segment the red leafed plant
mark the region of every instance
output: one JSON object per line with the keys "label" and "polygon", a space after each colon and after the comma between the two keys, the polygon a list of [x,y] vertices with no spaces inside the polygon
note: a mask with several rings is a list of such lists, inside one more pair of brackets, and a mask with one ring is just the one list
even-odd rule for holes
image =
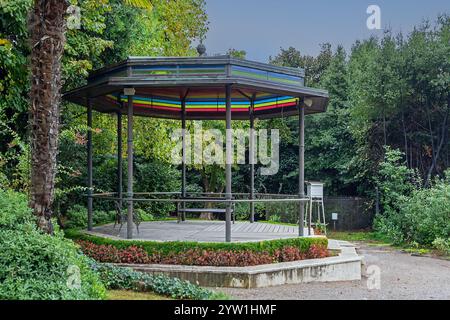
{"label": "red leafed plant", "polygon": [[301,260],[305,259],[305,254],[300,251],[297,247],[288,246],[275,251],[274,253],[275,257],[278,262],[287,262],[292,261]]}
{"label": "red leafed plant", "polygon": [[307,259],[321,258],[328,257],[329,253],[326,246],[312,244],[306,253],[301,251],[298,247],[291,246],[287,246],[275,251],[271,254],[265,251],[260,252],[249,250],[211,250],[191,249],[184,252],[170,253],[163,256],[156,254],[149,255],[143,248],[136,246],[130,246],[126,248],[119,249],[111,245],[99,245],[86,241],[76,241],[80,246],[84,254],[100,262],[140,264],[147,264],[151,263],[162,264],[190,265],[209,266],[232,266],[241,267],[268,264],[276,262],[286,262]]}
{"label": "red leafed plant", "polygon": [[264,252],[242,251],[234,251],[224,250],[210,251],[204,250],[192,249],[182,253],[171,254],[168,256],[161,259],[160,263],[165,264],[199,265],[206,266],[248,266],[273,263],[274,261],[272,256]]}
{"label": "red leafed plant", "polygon": [[86,241],[77,241],[81,248],[84,254],[100,262],[121,263],[142,263],[142,264],[151,262],[148,253],[143,249],[139,247],[133,246],[128,247],[125,249],[118,249],[111,245],[99,245]]}
{"label": "red leafed plant", "polygon": [[324,258],[330,256],[328,249],[325,246],[321,245],[312,244],[309,249],[306,256],[308,258],[306,259]]}

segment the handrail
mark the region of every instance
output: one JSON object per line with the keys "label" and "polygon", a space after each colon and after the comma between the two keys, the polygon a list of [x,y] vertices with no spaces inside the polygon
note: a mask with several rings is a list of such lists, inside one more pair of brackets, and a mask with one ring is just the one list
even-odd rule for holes
{"label": "handrail", "polygon": [[215,203],[240,203],[263,202],[302,202],[309,201],[309,197],[297,198],[261,199],[262,198],[250,199],[229,199],[225,198],[221,199],[213,198],[134,198],[124,197],[122,198],[105,196],[95,195],[91,195],[92,199],[93,198],[118,201],[120,200],[124,201],[143,202],[162,202],[185,203],[206,203],[210,202]]}
{"label": "handrail", "polygon": [[[181,192],[134,192],[133,195],[143,195],[141,196],[150,195],[148,196],[155,195],[181,195]],[[258,197],[259,196],[268,197],[266,196],[282,198],[291,197],[296,198],[299,196],[296,194],[278,194],[258,193],[254,193],[254,196]],[[186,198],[195,198],[189,195],[197,195],[214,196],[218,195],[221,196],[226,197],[226,193],[219,193],[197,192],[188,192]],[[117,192],[105,192],[103,193],[93,193],[92,196],[97,197],[110,196],[117,195]],[[232,193],[232,197],[239,196],[250,196],[250,193]],[[207,199],[213,199],[213,197]],[[123,193],[126,194],[126,192]]]}

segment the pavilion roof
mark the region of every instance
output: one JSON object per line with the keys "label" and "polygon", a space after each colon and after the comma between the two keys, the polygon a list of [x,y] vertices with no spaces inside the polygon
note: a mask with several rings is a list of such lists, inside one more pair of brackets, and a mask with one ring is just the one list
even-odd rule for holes
{"label": "pavilion roof", "polygon": [[121,62],[95,71],[90,74],[87,85],[65,92],[63,96],[65,100],[86,106],[89,97],[94,110],[107,113],[126,112],[127,97],[123,93],[124,88],[134,87],[133,107],[134,115],[176,119],[181,119],[181,100],[185,98],[186,118],[201,120],[225,118],[225,85],[232,84],[231,97],[232,119],[248,119],[252,99],[255,118],[273,118],[298,114],[298,99],[305,99],[305,114],[325,112],[328,101],[328,92],[304,86],[304,73],[302,69],[282,67],[224,56],[202,56],[200,57],[130,57]]}

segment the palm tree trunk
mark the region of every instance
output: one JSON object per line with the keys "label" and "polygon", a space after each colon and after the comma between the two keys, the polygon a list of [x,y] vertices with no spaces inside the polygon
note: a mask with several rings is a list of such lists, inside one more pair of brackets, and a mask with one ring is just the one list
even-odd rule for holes
{"label": "palm tree trunk", "polygon": [[30,98],[31,140],[31,195],[30,204],[37,218],[37,225],[46,232],[52,233],[53,229],[51,221],[56,169],[56,159],[58,147],[59,115],[59,106],[61,98],[61,62],[65,41],[65,20],[64,15],[67,8],[67,2],[59,0],[35,0],[29,23],[31,39],[31,66],[32,72]]}

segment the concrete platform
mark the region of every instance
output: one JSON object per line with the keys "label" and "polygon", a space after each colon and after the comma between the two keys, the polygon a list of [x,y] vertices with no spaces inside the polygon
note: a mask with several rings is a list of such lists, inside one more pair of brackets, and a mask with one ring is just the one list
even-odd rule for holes
{"label": "concrete platform", "polygon": [[168,265],[148,264],[116,264],[122,267],[129,267],[135,270],[152,274],[163,274],[189,281],[204,286],[212,287],[257,288],[274,286],[286,284],[294,284],[314,282],[352,281],[361,279],[361,265],[364,258],[357,254],[354,247],[349,242],[329,240],[329,248],[338,251],[340,255],[326,258],[304,260],[245,267],[223,267],[201,266]]}
{"label": "concrete platform", "polygon": [[[175,220],[162,221],[142,222],[139,227],[139,233],[134,228],[134,240],[169,241],[186,241],[209,242],[225,242],[225,225],[224,221],[189,220],[179,223]],[[239,221],[232,225],[232,229],[231,233],[233,242],[247,242],[298,237],[298,227],[294,226],[254,222],[256,223],[244,222]],[[126,225],[125,223],[119,233],[119,226],[114,227],[114,223],[95,227],[89,234],[116,239],[126,239]],[[306,227],[303,234],[309,234]]]}

